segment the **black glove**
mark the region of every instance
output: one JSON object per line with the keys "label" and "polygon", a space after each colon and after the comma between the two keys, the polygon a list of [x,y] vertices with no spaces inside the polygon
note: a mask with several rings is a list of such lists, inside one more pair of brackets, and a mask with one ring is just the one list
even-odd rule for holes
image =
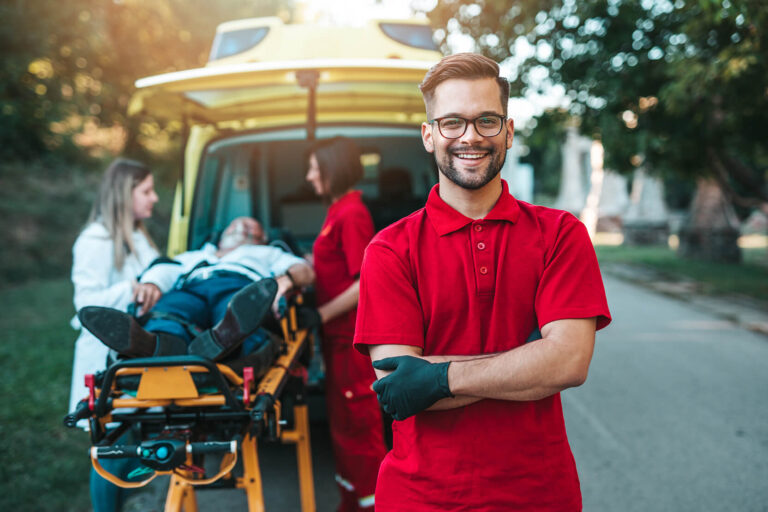
{"label": "black glove", "polygon": [[426,409],[442,398],[455,396],[451,393],[448,383],[448,369],[450,362],[438,363],[432,363],[420,358],[409,356],[399,356],[374,361],[372,365],[375,369],[394,372],[374,382],[373,388],[384,411],[390,414],[396,420],[403,420]]}
{"label": "black glove", "polygon": [[305,305],[301,305],[296,308],[296,318],[299,329],[313,329],[322,326],[322,319],[317,309]]}

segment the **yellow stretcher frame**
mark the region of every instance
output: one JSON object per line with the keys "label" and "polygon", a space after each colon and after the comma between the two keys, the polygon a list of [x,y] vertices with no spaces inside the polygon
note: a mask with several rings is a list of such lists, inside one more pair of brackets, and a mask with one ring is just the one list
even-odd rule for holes
{"label": "yellow stretcher frame", "polygon": [[[290,373],[298,368],[300,355],[313,346],[311,332],[297,328],[295,307],[291,307],[281,322],[285,349],[258,383],[249,382],[224,365],[215,366],[230,385],[243,386],[244,408],[247,412],[253,409],[260,397],[270,397],[267,403],[272,404],[263,412],[272,418],[270,425],[276,438],[281,442],[295,444],[299,482],[301,512],[312,512],[316,510],[311,451],[308,407],[304,402],[293,406],[293,429],[282,429],[280,419],[281,403],[279,399]],[[99,462],[99,447],[93,446],[90,451],[92,465],[98,474],[119,487],[136,488],[146,486],[159,475],[171,475],[164,511],[169,512],[198,512],[195,488],[211,484],[222,478],[231,478],[239,454],[243,464],[243,476],[234,479],[234,488],[245,490],[249,512],[264,512],[263,487],[258,455],[258,437],[251,429],[238,444],[232,440],[230,453],[224,455],[218,472],[212,477],[198,479],[196,474],[176,468],[169,470],[155,470],[151,476],[138,482],[126,481],[106,471]],[[204,407],[225,405],[226,397],[220,394],[200,395],[192,379],[192,374],[210,372],[204,365],[187,364],[180,366],[138,366],[117,369],[108,394],[114,394],[117,377],[142,375],[136,398],[111,398],[111,409],[104,414],[93,413],[100,429],[114,420],[111,411],[121,408],[147,408],[173,405],[185,407]],[[192,455],[187,453],[186,464],[192,464]],[[96,398],[101,397],[102,389],[95,389]]]}

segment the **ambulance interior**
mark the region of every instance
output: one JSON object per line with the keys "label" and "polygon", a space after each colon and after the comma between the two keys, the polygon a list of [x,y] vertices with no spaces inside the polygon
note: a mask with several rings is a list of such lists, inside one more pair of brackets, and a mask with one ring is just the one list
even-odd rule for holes
{"label": "ambulance interior", "polygon": [[[232,218],[244,215],[254,217],[262,223],[267,232],[294,240],[302,252],[310,252],[312,243],[320,230],[327,206],[316,195],[306,180],[308,150],[313,142],[306,140],[306,131],[302,128],[244,134],[215,141],[208,146],[200,166],[190,222],[188,243],[190,248],[200,247],[223,229]],[[355,188],[362,190],[364,201],[370,209],[377,231],[422,207],[432,186],[438,181],[433,156],[424,150],[418,128],[410,127],[353,126],[318,126],[317,138],[322,139],[340,135],[352,138],[361,147],[364,176]]]}

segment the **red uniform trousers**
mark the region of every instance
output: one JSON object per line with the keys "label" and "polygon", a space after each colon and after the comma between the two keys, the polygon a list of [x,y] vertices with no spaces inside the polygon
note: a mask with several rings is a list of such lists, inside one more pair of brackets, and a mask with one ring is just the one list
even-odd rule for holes
{"label": "red uniform trousers", "polygon": [[376,395],[371,388],[375,375],[369,358],[353,349],[352,336],[324,336],[323,352],[326,369],[326,398],[332,444],[336,465],[336,477],[341,497],[340,512],[373,511],[374,493],[379,467],[387,451],[384,439],[382,416]]}

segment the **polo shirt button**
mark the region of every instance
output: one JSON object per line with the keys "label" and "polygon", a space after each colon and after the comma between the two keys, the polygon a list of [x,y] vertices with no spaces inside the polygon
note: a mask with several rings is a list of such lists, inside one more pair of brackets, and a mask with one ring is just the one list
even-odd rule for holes
{"label": "polo shirt button", "polygon": [[484,275],[488,273],[488,268],[484,266],[483,266],[479,268],[480,273]]}
{"label": "polo shirt button", "polygon": [[478,224],[477,223],[474,227],[474,230],[477,232],[481,232],[483,228],[482,225]]}
{"label": "polo shirt button", "polygon": [[477,242],[477,249],[480,250],[484,250],[486,246],[483,242],[479,242],[478,244]]}
{"label": "polo shirt button", "polygon": [[354,396],[352,391],[351,390],[347,390],[344,394],[345,398],[350,399]]}

